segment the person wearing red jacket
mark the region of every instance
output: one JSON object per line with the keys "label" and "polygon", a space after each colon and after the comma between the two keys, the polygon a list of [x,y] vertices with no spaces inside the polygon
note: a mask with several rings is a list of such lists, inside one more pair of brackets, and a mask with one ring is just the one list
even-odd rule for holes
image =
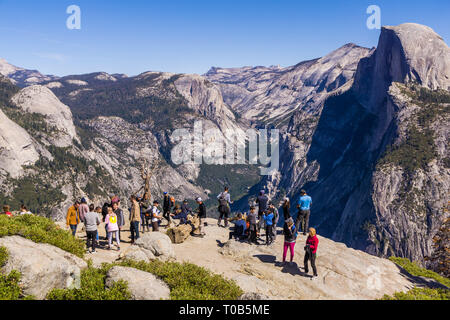
{"label": "person wearing red jacket", "polygon": [[309,262],[310,260],[314,275],[312,276],[317,277],[317,269],[315,263],[318,246],[319,241],[316,235],[316,230],[313,228],[309,228],[309,235],[307,239],[305,248],[304,267],[305,273],[308,274],[308,260]]}

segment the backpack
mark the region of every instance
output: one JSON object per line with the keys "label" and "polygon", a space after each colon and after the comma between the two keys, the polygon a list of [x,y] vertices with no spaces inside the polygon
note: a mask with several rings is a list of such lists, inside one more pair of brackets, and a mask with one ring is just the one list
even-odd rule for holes
{"label": "backpack", "polygon": [[224,207],[225,206],[229,205],[228,204],[228,202],[225,197],[223,193],[222,192],[218,200],[219,201],[219,205]]}
{"label": "backpack", "polygon": [[175,199],[172,195],[170,198],[170,203],[171,201],[172,205],[175,205]]}

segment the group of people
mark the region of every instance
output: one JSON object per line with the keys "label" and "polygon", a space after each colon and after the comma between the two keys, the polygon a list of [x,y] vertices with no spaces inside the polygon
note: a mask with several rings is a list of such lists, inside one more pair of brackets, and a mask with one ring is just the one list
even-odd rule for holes
{"label": "group of people", "polygon": [[[121,232],[125,224],[125,218],[124,213],[121,207],[121,202],[118,196],[114,195],[110,197],[110,202],[105,202],[102,207],[96,206],[93,204],[88,205],[85,198],[75,202],[67,211],[66,220],[66,224],[71,229],[73,237],[75,236],[79,225],[83,224],[86,232],[87,246],[89,252],[94,253],[99,245],[99,241],[98,228],[101,223],[105,223],[105,238],[108,242],[107,250],[111,250],[113,243],[113,237],[116,244],[117,250],[120,250],[121,236]],[[131,240],[132,245],[140,238],[140,232],[145,233],[150,231],[150,225],[153,232],[158,231],[163,219],[168,222],[165,226],[169,226],[172,220],[179,220],[179,224],[186,224],[189,213],[190,214],[199,216],[201,226],[201,219],[206,217],[206,209],[205,205],[200,197],[196,199],[198,206],[198,210],[192,211],[188,204],[188,200],[184,200],[181,206],[175,203],[175,199],[166,192],[164,192],[162,211],[158,200],[150,202],[146,196],[140,197],[133,195],[130,198],[131,205],[128,209],[129,213]]]}
{"label": "group of people", "polygon": [[[13,214],[11,211],[11,207],[8,205],[4,205],[2,209],[4,210],[0,212],[0,215],[5,215],[12,218]],[[28,210],[26,206],[22,204],[20,207],[19,215],[26,215],[31,214],[29,215],[33,214]]]}
{"label": "group of people", "polygon": [[[309,271],[308,262],[310,262],[313,272],[313,276],[317,277],[317,270],[315,262],[319,242],[314,228],[309,228],[310,208],[312,204],[312,198],[307,194],[305,190],[302,190],[297,204],[298,213],[295,222],[290,212],[290,199],[285,197],[282,206],[284,218],[283,235],[284,233],[283,263],[286,263],[287,250],[290,250],[290,263],[293,263],[294,253],[294,249],[300,229],[305,236],[308,234],[305,247],[304,268],[306,275]],[[275,241],[277,232],[277,226],[279,219],[278,210],[270,200],[262,189],[255,202],[258,206],[258,211],[257,213],[255,205],[250,206],[250,210],[245,219],[243,214],[239,213],[234,221],[235,226],[234,231],[230,232],[229,237],[247,241],[251,244],[257,244],[261,229],[264,227],[266,239],[265,244],[270,245]],[[219,201],[219,212],[221,216],[225,218],[225,227],[227,223],[227,211],[220,208],[222,206],[221,199],[226,198],[228,206],[231,203],[227,187],[224,192],[218,196]],[[219,226],[221,220],[219,218]]]}

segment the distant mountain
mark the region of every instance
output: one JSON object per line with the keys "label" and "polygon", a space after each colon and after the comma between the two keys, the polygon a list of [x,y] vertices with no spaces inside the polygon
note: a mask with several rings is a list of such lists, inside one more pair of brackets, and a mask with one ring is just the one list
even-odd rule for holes
{"label": "distant mountain", "polygon": [[15,84],[21,87],[25,87],[26,86],[40,83],[44,81],[49,81],[58,79],[58,77],[50,75],[42,75],[39,71],[35,70],[29,70],[17,67],[8,63],[5,59],[0,58],[0,75],[7,77]]}

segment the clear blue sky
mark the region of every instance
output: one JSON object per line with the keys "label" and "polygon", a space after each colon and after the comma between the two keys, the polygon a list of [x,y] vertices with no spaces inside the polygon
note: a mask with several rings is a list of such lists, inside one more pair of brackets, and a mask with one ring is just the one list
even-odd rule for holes
{"label": "clear blue sky", "polygon": [[[134,75],[150,70],[183,73],[205,73],[211,66],[230,67],[253,65],[274,65],[289,66],[305,60],[322,56],[349,42],[368,47],[376,46],[380,30],[369,30],[366,26],[366,8],[372,4],[380,5],[383,25],[395,25],[407,22],[414,22],[428,25],[441,35],[448,44],[450,39],[450,0],[429,0],[425,1],[409,0],[338,0],[334,1],[322,0],[271,0],[224,0],[183,0],[147,1],[131,0],[126,1],[108,0],[56,0],[52,1],[24,0],[0,0],[0,56],[15,65],[59,76],[101,71]],[[81,8],[81,30],[67,30],[66,25],[67,15],[66,8],[73,3]]]}

